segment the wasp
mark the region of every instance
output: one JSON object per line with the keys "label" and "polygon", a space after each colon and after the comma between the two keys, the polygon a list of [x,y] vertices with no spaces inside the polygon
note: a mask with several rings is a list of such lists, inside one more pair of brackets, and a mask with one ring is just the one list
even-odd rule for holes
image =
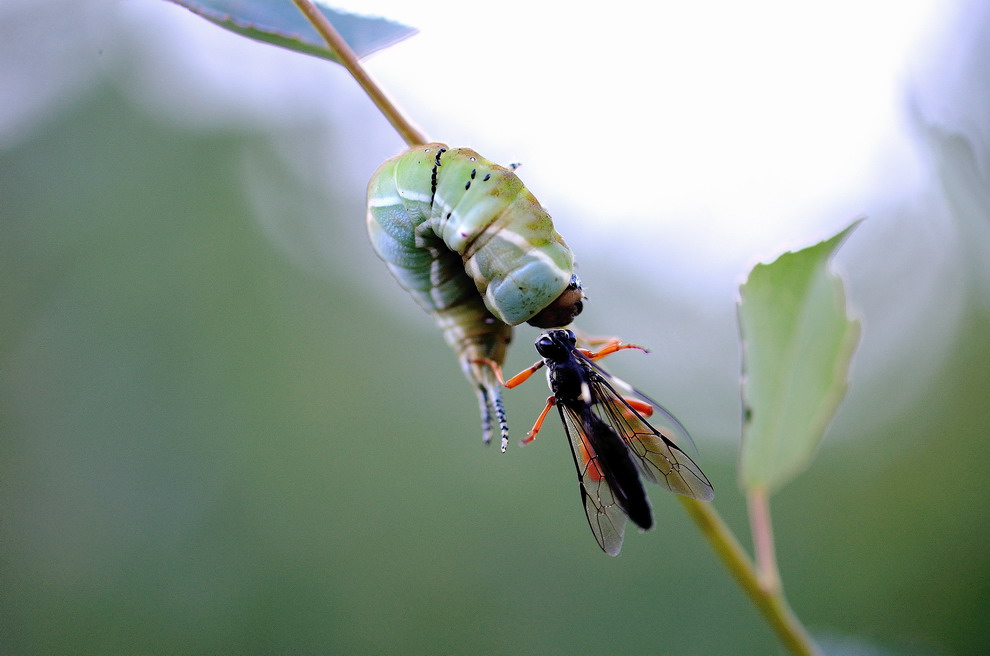
{"label": "wasp", "polygon": [[[613,557],[620,553],[627,518],[644,531],[654,526],[652,509],[642,481],[646,479],[672,492],[703,501],[714,499],[713,486],[700,468],[676,442],[689,449],[692,443],[688,432],[676,418],[659,404],[600,367],[595,361],[621,350],[646,348],[609,339],[598,351],[578,348],[575,333],[564,328],[543,332],[535,342],[536,349],[543,359],[505,381],[496,362],[485,361],[505,387],[514,388],[545,366],[552,395],[522,444],[527,444],[535,439],[549,413],[556,407],[568,439],[577,473],[582,503],[592,532],[602,550]],[[646,419],[656,414],[663,423],[663,430],[654,427]]]}

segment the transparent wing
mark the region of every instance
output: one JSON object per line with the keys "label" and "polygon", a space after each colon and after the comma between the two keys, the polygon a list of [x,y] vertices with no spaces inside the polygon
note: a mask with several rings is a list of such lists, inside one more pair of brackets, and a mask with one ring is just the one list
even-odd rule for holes
{"label": "transparent wing", "polygon": [[670,412],[659,403],[643,393],[625,381],[609,373],[596,362],[584,356],[579,350],[574,354],[590,366],[609,386],[614,394],[617,390],[621,395],[635,397],[654,407],[654,413],[650,420],[659,428],[662,433],[682,451],[697,455],[698,451],[689,433],[682,423]]}
{"label": "transparent wing", "polygon": [[582,501],[589,525],[601,549],[610,556],[617,556],[621,550],[626,522],[626,515],[617,501],[614,493],[604,474],[581,418],[568,408],[558,405],[558,409],[567,435],[577,470]]}
{"label": "transparent wing", "polygon": [[[646,479],[663,486],[672,492],[703,501],[711,501],[714,497],[714,491],[710,482],[700,468],[675,442],[649,423],[632,407],[628,404],[610,383],[618,379],[596,375],[600,368],[596,367],[589,377],[594,400],[593,411],[623,439],[640,471]],[[643,395],[636,393],[640,397],[646,399]]]}

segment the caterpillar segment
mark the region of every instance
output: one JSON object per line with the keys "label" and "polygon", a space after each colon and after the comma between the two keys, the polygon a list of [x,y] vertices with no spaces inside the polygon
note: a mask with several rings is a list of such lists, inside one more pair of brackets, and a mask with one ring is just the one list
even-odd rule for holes
{"label": "caterpillar segment", "polygon": [[582,309],[584,297],[581,284],[574,272],[574,256],[552,223],[551,217],[511,169],[494,164],[468,148],[451,149],[439,142],[416,147],[383,163],[369,182],[367,224],[372,245],[402,287],[436,320],[448,344],[458,357],[466,377],[477,390],[482,417],[484,440],[488,442],[497,423],[505,451],[507,432],[500,387],[489,369],[473,363],[479,359],[502,363],[515,326],[525,322],[543,329],[569,325]]}

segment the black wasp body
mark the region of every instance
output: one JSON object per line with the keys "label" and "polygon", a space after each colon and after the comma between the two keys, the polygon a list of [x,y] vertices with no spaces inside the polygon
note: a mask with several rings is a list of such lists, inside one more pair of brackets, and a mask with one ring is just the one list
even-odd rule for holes
{"label": "black wasp body", "polygon": [[[653,519],[650,504],[630,451],[608,423],[595,412],[597,406],[603,399],[597,397],[607,385],[591,360],[578,351],[574,334],[568,330],[552,330],[545,333],[536,343],[537,350],[543,357],[548,370],[548,383],[553,394],[554,403],[567,429],[569,420],[581,436],[584,452],[595,455],[585,465],[593,463],[599,478],[607,481],[616,502],[626,515],[644,531],[653,527]],[[583,498],[587,493],[584,480],[589,473],[575,454]]]}
{"label": "black wasp body", "polygon": [[[577,347],[575,334],[569,330],[555,329],[544,332],[535,343],[542,360],[505,382],[510,389],[522,383],[543,366],[547,367],[551,394],[544,409],[523,443],[532,442],[550,410],[556,407],[565,429],[577,471],[582,500],[590,527],[600,547],[610,555],[617,555],[621,548],[627,517],[645,531],[653,526],[652,512],[642,479],[664,486],[671,492],[708,502],[715,496],[712,485],[698,466],[678,445],[691,445],[691,439],[681,423],[660,405],[623,381],[610,375],[594,361],[623,349],[646,349],[612,340],[595,352]],[[648,423],[646,416],[662,422],[659,429]]]}

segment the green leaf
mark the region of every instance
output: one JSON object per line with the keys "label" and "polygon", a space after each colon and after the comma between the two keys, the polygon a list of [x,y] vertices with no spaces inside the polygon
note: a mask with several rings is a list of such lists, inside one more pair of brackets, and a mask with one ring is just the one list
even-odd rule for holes
{"label": "green leaf", "polygon": [[739,318],[743,347],[743,379],[742,388],[744,417],[740,480],[744,489],[764,488],[769,491],[777,489],[807,467],[819,442],[846,392],[850,362],[860,336],[860,324],[848,317],[842,281],[828,271],[829,260],[842,242],[860,222],[856,221],[832,238],[800,251],[784,253],[772,264],[757,264],[740,290]]}
{"label": "green leaf", "polygon": [[[169,0],[214,23],[238,34],[300,52],[339,62],[338,58],[291,0]],[[382,18],[358,16],[327,7],[317,0],[313,1],[360,58],[400,41],[415,33],[415,29]]]}

